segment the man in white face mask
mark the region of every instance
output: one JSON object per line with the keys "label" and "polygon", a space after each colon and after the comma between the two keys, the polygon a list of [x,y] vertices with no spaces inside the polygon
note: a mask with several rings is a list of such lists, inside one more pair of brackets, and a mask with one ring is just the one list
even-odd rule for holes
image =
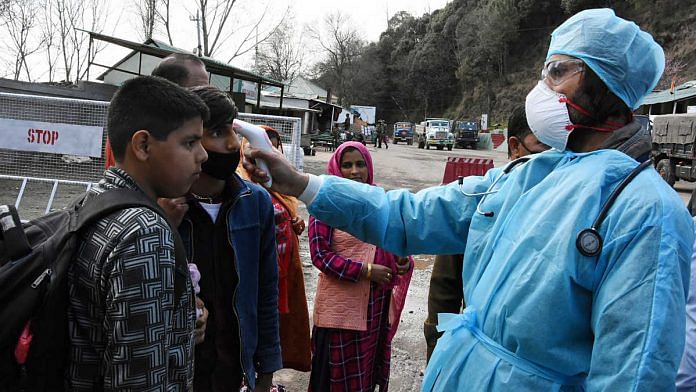
{"label": "man in white face mask", "polygon": [[[540,141],[554,148],[534,156],[525,163],[491,170],[483,177],[466,177],[461,185],[454,183],[413,194],[405,190],[386,191],[329,176],[319,177],[297,173],[280,155],[249,150],[248,157],[265,159],[273,177],[273,189],[301,197],[314,217],[397,254],[464,254],[462,277],[467,307],[463,314],[440,314],[438,329],[444,332],[435,349],[423,381],[423,391],[555,391],[559,390],[672,391],[684,343],[685,307],[694,224],[679,197],[654,170],[639,165],[649,150],[649,140],[632,121],[632,111],[653,88],[664,68],[664,53],[651,37],[632,22],[616,17],[611,9],[584,10],[555,29],[539,85],[528,95],[526,109],[528,123]],[[245,164],[261,181],[266,174],[249,163]]]}

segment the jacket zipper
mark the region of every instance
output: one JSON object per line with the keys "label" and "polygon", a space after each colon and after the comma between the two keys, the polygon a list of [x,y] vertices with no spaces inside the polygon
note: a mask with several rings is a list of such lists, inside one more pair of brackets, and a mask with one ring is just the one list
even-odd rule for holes
{"label": "jacket zipper", "polygon": [[[239,357],[243,375],[243,378],[247,381],[247,385],[249,385],[249,377],[248,377],[242,355],[243,351],[243,345],[241,333],[241,324],[236,307],[236,296],[238,287],[240,283],[240,277],[238,265],[239,265],[237,253],[235,251],[235,261],[237,265],[235,265],[235,271],[238,280],[233,293],[233,309],[234,315],[237,321],[238,328],[239,348]],[[227,214],[225,214],[225,226],[228,230],[230,226],[229,221],[229,212],[236,204],[240,198],[245,197],[251,194],[251,190],[248,190],[243,193],[238,194],[233,200]],[[231,240],[231,233],[225,236],[231,249],[235,250]]]}
{"label": "jacket zipper", "polygon": [[46,268],[34,281],[31,286],[33,289],[37,289],[44,279],[48,277],[50,279],[51,273],[52,275],[52,271],[50,268]]}

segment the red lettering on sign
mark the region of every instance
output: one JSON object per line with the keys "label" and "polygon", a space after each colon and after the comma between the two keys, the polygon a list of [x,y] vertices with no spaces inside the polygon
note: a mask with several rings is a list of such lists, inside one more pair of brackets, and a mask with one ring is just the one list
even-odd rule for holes
{"label": "red lettering on sign", "polygon": [[51,130],[34,129],[32,128],[27,130],[27,139],[28,143],[44,144],[49,145],[55,145],[59,137],[59,131],[49,131]]}

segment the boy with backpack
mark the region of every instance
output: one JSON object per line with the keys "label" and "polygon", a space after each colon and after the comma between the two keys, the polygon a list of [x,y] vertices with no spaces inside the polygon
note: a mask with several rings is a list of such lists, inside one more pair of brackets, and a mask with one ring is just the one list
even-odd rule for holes
{"label": "boy with backpack", "polygon": [[67,313],[70,348],[67,370],[67,387],[71,390],[155,390],[184,391],[192,389],[195,315],[192,287],[184,257],[180,257],[180,240],[154,202],[159,197],[177,197],[185,194],[201,172],[201,165],[208,157],[201,144],[203,121],[208,119],[208,108],[196,95],[162,78],[143,76],[126,81],[112,99],[108,114],[108,135],[117,164],[105,172],[104,177],[87,195],[87,199],[119,189],[126,189],[147,196],[153,205],[121,209],[97,220],[80,231],[76,252],[68,271],[69,304]]}

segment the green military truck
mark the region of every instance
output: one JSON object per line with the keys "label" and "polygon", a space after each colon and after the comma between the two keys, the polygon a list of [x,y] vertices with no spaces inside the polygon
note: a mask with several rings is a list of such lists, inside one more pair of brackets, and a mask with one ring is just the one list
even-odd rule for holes
{"label": "green military truck", "polygon": [[479,142],[479,138],[478,134],[480,129],[478,121],[468,120],[463,121],[455,121],[453,129],[453,132],[455,136],[455,147],[460,148],[467,148],[476,149],[477,143]]}
{"label": "green military truck", "polygon": [[651,156],[656,169],[670,186],[674,185],[675,181],[680,179],[692,182],[696,181],[696,157],[694,147],[696,143],[696,114],[656,115],[653,120],[652,133],[652,149]]}

